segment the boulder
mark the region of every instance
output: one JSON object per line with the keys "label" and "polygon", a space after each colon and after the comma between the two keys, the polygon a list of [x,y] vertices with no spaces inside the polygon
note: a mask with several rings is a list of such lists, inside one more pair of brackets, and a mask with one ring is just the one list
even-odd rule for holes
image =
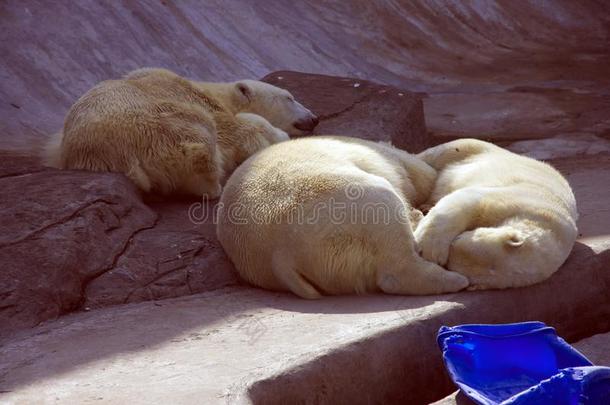
{"label": "boulder", "polygon": [[286,71],[278,71],[265,76],[262,80],[290,91],[298,99],[311,109],[320,119],[320,123],[314,130],[313,135],[340,135],[351,136],[369,140],[390,142],[399,148],[415,153],[434,145],[433,140],[427,135],[421,95],[394,87],[377,84],[366,80]]}
{"label": "boulder", "polygon": [[113,267],[116,261],[128,247],[134,235],[155,225],[156,214],[144,205],[134,187],[122,176],[111,174],[94,174],[83,172],[67,172],[43,168],[37,165],[32,158],[2,154],[0,173],[2,192],[0,196],[1,227],[0,244],[0,260],[3,264],[3,270],[0,274],[0,334],[6,334],[16,328],[33,326],[42,321],[79,308],[84,299],[83,285]]}
{"label": "boulder", "polygon": [[19,328],[28,327],[78,309],[86,310],[107,305],[180,296],[236,284],[238,280],[235,271],[215,237],[214,203],[191,201],[158,201],[145,204],[136,188],[123,176],[119,174],[56,170],[40,166],[35,158],[0,152],[0,180],[3,190],[0,200],[1,223],[3,232],[0,236],[0,259],[4,266],[0,278],[0,335],[6,335]]}
{"label": "boulder", "polygon": [[236,272],[216,237],[214,217],[215,202],[153,202],[148,206],[159,215],[156,225],[135,235],[130,245],[116,261],[113,267],[88,283],[85,289],[83,307],[94,308],[108,305],[181,296],[215,289],[239,283]]}

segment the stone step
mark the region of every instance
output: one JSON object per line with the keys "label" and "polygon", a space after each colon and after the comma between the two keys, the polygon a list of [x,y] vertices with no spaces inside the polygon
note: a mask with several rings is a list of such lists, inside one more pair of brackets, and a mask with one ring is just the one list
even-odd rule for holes
{"label": "stone step", "polygon": [[466,292],[442,296],[410,297],[388,296],[330,297],[317,301],[306,301],[287,294],[275,293],[244,287],[234,287],[187,297],[117,306],[73,314],[19,333],[4,341],[0,349],[0,401],[8,403],[26,403],[57,400],[67,403],[101,399],[107,402],[140,404],[155,402],[192,403],[357,403],[427,403],[450,391],[452,386],[444,371],[435,338],[439,326],[473,322],[490,323],[541,320],[557,328],[558,333],[570,341],[610,328],[610,303],[608,298],[610,243],[606,240],[579,242],[563,268],[547,281],[532,287],[500,291]]}

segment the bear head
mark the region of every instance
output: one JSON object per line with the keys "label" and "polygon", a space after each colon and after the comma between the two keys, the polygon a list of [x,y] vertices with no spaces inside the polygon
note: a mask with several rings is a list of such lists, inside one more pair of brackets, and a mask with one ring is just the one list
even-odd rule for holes
{"label": "bear head", "polygon": [[483,227],[462,233],[453,242],[451,246],[447,268],[468,277],[471,290],[519,287],[531,285],[543,281],[556,271],[566,258],[561,252],[565,250],[550,230],[537,227],[525,228],[508,225],[497,227]]}
{"label": "bear head", "polygon": [[280,88],[264,82],[253,80],[243,80],[235,83],[234,103],[239,106],[239,112],[244,112],[257,114],[265,118],[274,126],[284,131],[290,135],[300,135],[311,132],[319,122],[318,117],[296,100],[290,92]]}

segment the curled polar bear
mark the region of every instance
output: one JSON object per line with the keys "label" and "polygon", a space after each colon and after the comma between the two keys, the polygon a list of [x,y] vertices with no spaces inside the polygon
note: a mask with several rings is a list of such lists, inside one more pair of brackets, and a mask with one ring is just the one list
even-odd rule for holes
{"label": "curled polar bear", "polygon": [[222,245],[243,278],[254,285],[273,290],[288,290],[304,298],[317,298],[324,294],[342,294],[378,291],[394,294],[435,294],[461,290],[468,285],[467,278],[424,260],[417,254],[410,220],[418,220],[418,211],[412,211],[411,204],[423,203],[432,189],[436,176],[435,170],[415,157],[388,144],[341,137],[310,137],[276,144],[253,156],[236,169],[224,188],[219,205],[217,235]]}
{"label": "curled polar bear", "polygon": [[314,128],[318,119],[284,90],[266,83],[250,80],[228,83],[211,83],[190,81],[164,69],[144,68],[130,73],[122,79],[101,82],[80,98],[72,107],[66,117],[63,132],[50,142],[46,151],[46,164],[60,168],[123,172],[143,191],[164,194],[177,193],[203,195],[212,198],[217,197],[228,174],[245,159],[266,146],[289,139],[284,130],[295,135]]}
{"label": "curled polar bear", "polygon": [[422,257],[468,277],[471,289],[500,288],[524,286],[542,281],[555,272],[568,257],[577,236],[577,212],[575,198],[567,181],[548,164],[515,154],[492,144],[474,139],[461,139],[425,150],[417,156],[438,171],[438,179],[428,202],[433,207],[418,225],[415,235]]}

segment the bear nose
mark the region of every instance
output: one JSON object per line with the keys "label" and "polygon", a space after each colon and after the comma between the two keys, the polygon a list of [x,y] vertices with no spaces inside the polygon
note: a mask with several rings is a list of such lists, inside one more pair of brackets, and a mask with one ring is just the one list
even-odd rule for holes
{"label": "bear nose", "polygon": [[299,120],[294,123],[294,127],[300,130],[305,131],[311,131],[317,126],[319,122],[319,118],[315,115],[311,115],[311,117]]}

